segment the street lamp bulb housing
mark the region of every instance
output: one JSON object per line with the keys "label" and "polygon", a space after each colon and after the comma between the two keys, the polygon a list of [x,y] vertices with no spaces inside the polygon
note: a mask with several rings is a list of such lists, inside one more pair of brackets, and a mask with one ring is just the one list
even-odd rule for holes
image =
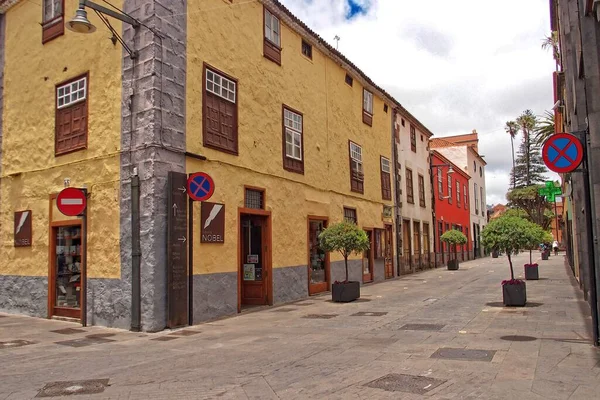
{"label": "street lamp bulb housing", "polygon": [[454,171],[452,166],[450,166],[448,170],[447,174],[452,174],[456,171]]}
{"label": "street lamp bulb housing", "polygon": [[87,11],[82,7],[77,9],[75,17],[67,23],[67,28],[73,32],[82,33],[91,33],[95,31],[96,27],[88,20],[87,15]]}

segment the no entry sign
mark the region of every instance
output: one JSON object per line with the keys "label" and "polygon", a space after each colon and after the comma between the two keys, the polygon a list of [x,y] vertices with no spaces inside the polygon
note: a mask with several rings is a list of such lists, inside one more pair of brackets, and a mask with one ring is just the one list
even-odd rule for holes
{"label": "no entry sign", "polygon": [[213,194],[215,189],[215,185],[213,179],[207,174],[202,172],[198,172],[190,175],[187,182],[187,191],[189,196],[192,200],[199,201],[205,201],[209,199]]}
{"label": "no entry sign", "polygon": [[86,196],[85,192],[79,189],[73,188],[64,188],[59,194],[56,201],[57,207],[62,214],[69,216],[77,216],[83,213],[86,207]]}
{"label": "no entry sign", "polygon": [[542,149],[542,156],[547,167],[551,170],[558,173],[567,173],[573,171],[581,164],[583,157],[583,147],[580,141],[573,135],[566,133],[558,133],[551,136],[545,142]]}

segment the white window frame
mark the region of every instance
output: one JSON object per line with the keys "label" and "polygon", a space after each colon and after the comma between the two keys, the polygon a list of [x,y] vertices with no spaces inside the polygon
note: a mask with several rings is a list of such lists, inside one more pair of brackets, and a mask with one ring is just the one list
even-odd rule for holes
{"label": "white window frame", "polygon": [[463,185],[464,195],[464,205],[467,206],[468,204],[468,190],[467,185]]}
{"label": "white window frame", "polygon": [[[43,16],[42,20],[43,24],[53,21],[57,19],[63,15],[63,0],[42,0],[42,8]],[[50,15],[46,15],[46,10],[47,6],[50,6]]]}
{"label": "white window frame", "polygon": [[438,180],[438,195],[439,197],[443,197],[443,172],[441,167],[439,167],[437,168]]}
{"label": "white window frame", "polygon": [[457,201],[457,205],[460,205],[461,203],[461,196],[460,189],[461,185],[459,181],[457,179],[456,184],[456,191]]}
{"label": "white window frame", "polygon": [[72,82],[57,87],[57,109],[62,109],[84,101],[86,100],[87,96],[87,77],[83,77]]}
{"label": "white window frame", "polygon": [[265,27],[264,25],[265,38],[274,44],[279,47],[281,46],[281,24],[279,19],[267,9],[265,7],[264,11]]}
{"label": "white window frame", "polygon": [[236,102],[236,90],[237,92],[236,82],[235,82],[216,72],[208,68],[206,70],[205,87],[206,91],[215,95],[225,100],[235,104]]}
{"label": "white window frame", "polygon": [[372,93],[366,89],[363,89],[363,110],[370,114],[371,115],[373,115],[373,93]]}
{"label": "white window frame", "polygon": [[452,200],[452,179],[450,175],[448,175],[448,199],[451,200]]}
{"label": "white window frame", "polygon": [[483,188],[484,187],[480,186],[480,194],[481,210],[483,215],[485,210],[485,206],[484,195]]}
{"label": "white window frame", "polygon": [[[284,122],[286,138],[286,157],[301,161],[302,161],[302,146],[303,124],[303,116],[284,107]],[[291,145],[292,155],[288,152]],[[297,149],[298,153],[298,157],[294,154]],[[294,143],[297,138],[298,144]],[[291,142],[287,140],[291,138]]]}
{"label": "white window frame", "polygon": [[391,173],[391,171],[390,160],[384,157],[381,157],[381,171],[385,173]]}
{"label": "white window frame", "polygon": [[474,198],[475,208],[475,212],[478,213],[479,211],[479,205],[478,192],[478,188],[476,183],[474,183],[474,192],[475,200]]}
{"label": "white window frame", "polygon": [[362,152],[362,147],[353,142],[350,142],[350,154],[352,171],[354,171],[358,172],[362,174],[363,173]]}

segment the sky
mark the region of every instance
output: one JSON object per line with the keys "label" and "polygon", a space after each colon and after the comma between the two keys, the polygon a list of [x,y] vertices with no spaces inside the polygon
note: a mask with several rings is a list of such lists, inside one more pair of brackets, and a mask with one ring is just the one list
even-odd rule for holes
{"label": "sky", "polygon": [[[338,45],[339,50],[380,86],[387,91],[438,137],[469,133],[475,128],[479,134],[479,152],[486,160],[487,204],[506,203],[505,195],[509,187],[509,175],[512,164],[510,136],[504,130],[505,122],[516,119],[527,108],[539,115],[553,107],[552,76],[555,66],[551,51],[541,49],[542,40],[550,33],[549,0],[505,0],[498,2],[474,0],[279,0],[334,47]],[[520,134],[515,142],[515,151],[523,138]],[[557,175],[549,172],[549,179],[558,179]],[[339,44],[332,38],[340,36]]]}

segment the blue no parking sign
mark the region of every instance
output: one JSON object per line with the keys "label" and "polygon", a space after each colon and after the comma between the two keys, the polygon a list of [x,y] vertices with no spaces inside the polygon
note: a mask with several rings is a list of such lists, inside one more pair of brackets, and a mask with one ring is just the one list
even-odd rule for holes
{"label": "blue no parking sign", "polygon": [[209,199],[213,194],[215,189],[215,185],[213,180],[208,174],[201,172],[190,174],[187,183],[187,192],[190,198],[195,201],[205,201]]}
{"label": "blue no parking sign", "polygon": [[568,133],[558,133],[549,137],[545,142],[542,149],[542,156],[547,167],[551,170],[558,173],[567,173],[576,169],[581,163],[583,159],[583,147],[579,139],[573,135]]}

